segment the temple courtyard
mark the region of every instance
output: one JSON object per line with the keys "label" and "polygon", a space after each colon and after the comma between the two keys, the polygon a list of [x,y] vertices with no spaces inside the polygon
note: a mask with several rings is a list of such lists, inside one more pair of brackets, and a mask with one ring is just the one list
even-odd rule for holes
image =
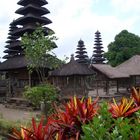
{"label": "temple courtyard", "polygon": [[41,111],[27,111],[19,109],[15,109],[7,108],[2,104],[0,104],[0,110],[1,114],[0,112],[0,118],[3,118],[8,121],[23,121],[31,119],[31,118],[36,116],[41,113],[39,112]]}

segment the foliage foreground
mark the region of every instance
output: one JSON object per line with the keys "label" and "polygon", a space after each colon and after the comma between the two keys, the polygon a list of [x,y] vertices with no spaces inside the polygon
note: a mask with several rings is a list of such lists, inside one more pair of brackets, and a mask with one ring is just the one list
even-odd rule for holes
{"label": "foliage foreground", "polygon": [[40,107],[40,103],[42,102],[46,104],[47,104],[48,110],[49,113],[51,111],[51,107],[50,107],[53,101],[54,102],[56,101],[58,97],[56,96],[58,96],[56,88],[52,85],[47,83],[48,84],[43,84],[33,87],[28,87],[28,86],[25,88],[24,95],[26,99],[30,101],[35,108],[39,108]]}
{"label": "foliage foreground", "polygon": [[133,87],[131,97],[128,99],[123,97],[118,103],[113,98],[113,103],[109,103],[105,102],[100,104],[99,105],[97,97],[93,102],[90,97],[86,99],[85,98],[79,99],[76,97],[71,98],[70,101],[64,104],[63,108],[58,107],[54,105],[55,112],[47,118],[47,122],[44,122],[44,118],[43,116],[38,124],[33,117],[32,121],[32,125],[29,127],[22,126],[20,130],[13,129],[13,133],[9,134],[9,139],[14,140],[140,140],[140,106],[139,104],[140,92]]}

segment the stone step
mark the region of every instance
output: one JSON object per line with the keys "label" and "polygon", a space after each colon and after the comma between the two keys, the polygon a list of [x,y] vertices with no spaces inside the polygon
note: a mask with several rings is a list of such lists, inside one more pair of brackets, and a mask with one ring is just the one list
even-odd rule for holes
{"label": "stone step", "polygon": [[6,108],[16,109],[29,110],[30,111],[34,110],[34,109],[31,103],[27,100],[23,98],[8,98],[4,104]]}

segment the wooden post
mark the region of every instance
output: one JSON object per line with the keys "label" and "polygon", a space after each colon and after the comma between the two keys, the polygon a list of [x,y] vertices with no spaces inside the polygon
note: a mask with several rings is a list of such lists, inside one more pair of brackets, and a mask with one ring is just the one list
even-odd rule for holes
{"label": "wooden post", "polygon": [[96,86],[97,96],[99,96],[98,89],[98,81],[96,79]]}
{"label": "wooden post", "polygon": [[106,95],[109,95],[109,82],[110,81],[106,80]]}
{"label": "wooden post", "polygon": [[74,96],[76,96],[76,92],[75,89],[76,91],[75,84],[76,84],[75,81],[75,75],[74,77]]}
{"label": "wooden post", "polygon": [[119,87],[118,78],[116,82],[117,82],[117,93],[119,93]]}
{"label": "wooden post", "polygon": [[7,94],[8,98],[11,94],[11,78],[8,78],[8,96]]}
{"label": "wooden post", "polygon": [[86,83],[86,77],[81,78],[83,79],[84,91],[84,95],[87,99],[88,95],[88,89]]}

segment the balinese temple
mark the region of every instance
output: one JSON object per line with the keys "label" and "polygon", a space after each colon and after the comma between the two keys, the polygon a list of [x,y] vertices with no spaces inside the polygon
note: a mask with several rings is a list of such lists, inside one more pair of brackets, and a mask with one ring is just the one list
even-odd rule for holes
{"label": "balinese temple", "polygon": [[84,41],[80,39],[78,42],[77,49],[76,53],[75,51],[76,55],[76,57],[75,55],[76,60],[78,63],[87,64],[88,62],[88,57],[86,49],[84,43]]}
{"label": "balinese temple", "polygon": [[92,58],[91,63],[94,64],[103,64],[105,60],[105,58],[103,56],[104,51],[103,50],[102,43],[101,34],[98,30],[95,34],[95,44],[93,45],[95,45],[93,49],[94,49]]}
{"label": "balinese temple", "polygon": [[88,67],[87,66],[87,65],[79,63],[74,59],[74,55],[71,55],[71,61],[66,64],[65,64],[59,68],[51,72],[51,83],[57,87],[59,90],[60,88],[61,94],[60,92],[61,99],[69,99],[70,97],[75,95],[79,97],[79,98],[83,96],[88,96],[88,90],[87,83],[88,77],[94,74],[94,71]]}
{"label": "balinese temple", "polygon": [[20,0],[17,4],[21,6],[21,8],[17,9],[15,13],[21,15],[21,16],[13,21],[10,25],[10,27],[8,39],[6,42],[8,44],[4,47],[6,48],[4,52],[5,54],[4,58],[7,60],[0,64],[0,71],[5,71],[9,82],[8,94],[13,96],[13,95],[17,97],[21,93],[22,93],[24,86],[29,84],[29,79],[31,79],[31,85],[35,85],[38,84],[39,80],[37,78],[36,74],[33,73],[33,74],[29,76],[29,73],[27,69],[27,62],[24,55],[23,50],[20,43],[20,39],[23,35],[25,33],[31,33],[35,30],[39,23],[42,27],[43,27],[46,34],[47,35],[50,29],[45,26],[53,22],[43,15],[45,15],[51,12],[43,6],[49,3],[45,0]]}

